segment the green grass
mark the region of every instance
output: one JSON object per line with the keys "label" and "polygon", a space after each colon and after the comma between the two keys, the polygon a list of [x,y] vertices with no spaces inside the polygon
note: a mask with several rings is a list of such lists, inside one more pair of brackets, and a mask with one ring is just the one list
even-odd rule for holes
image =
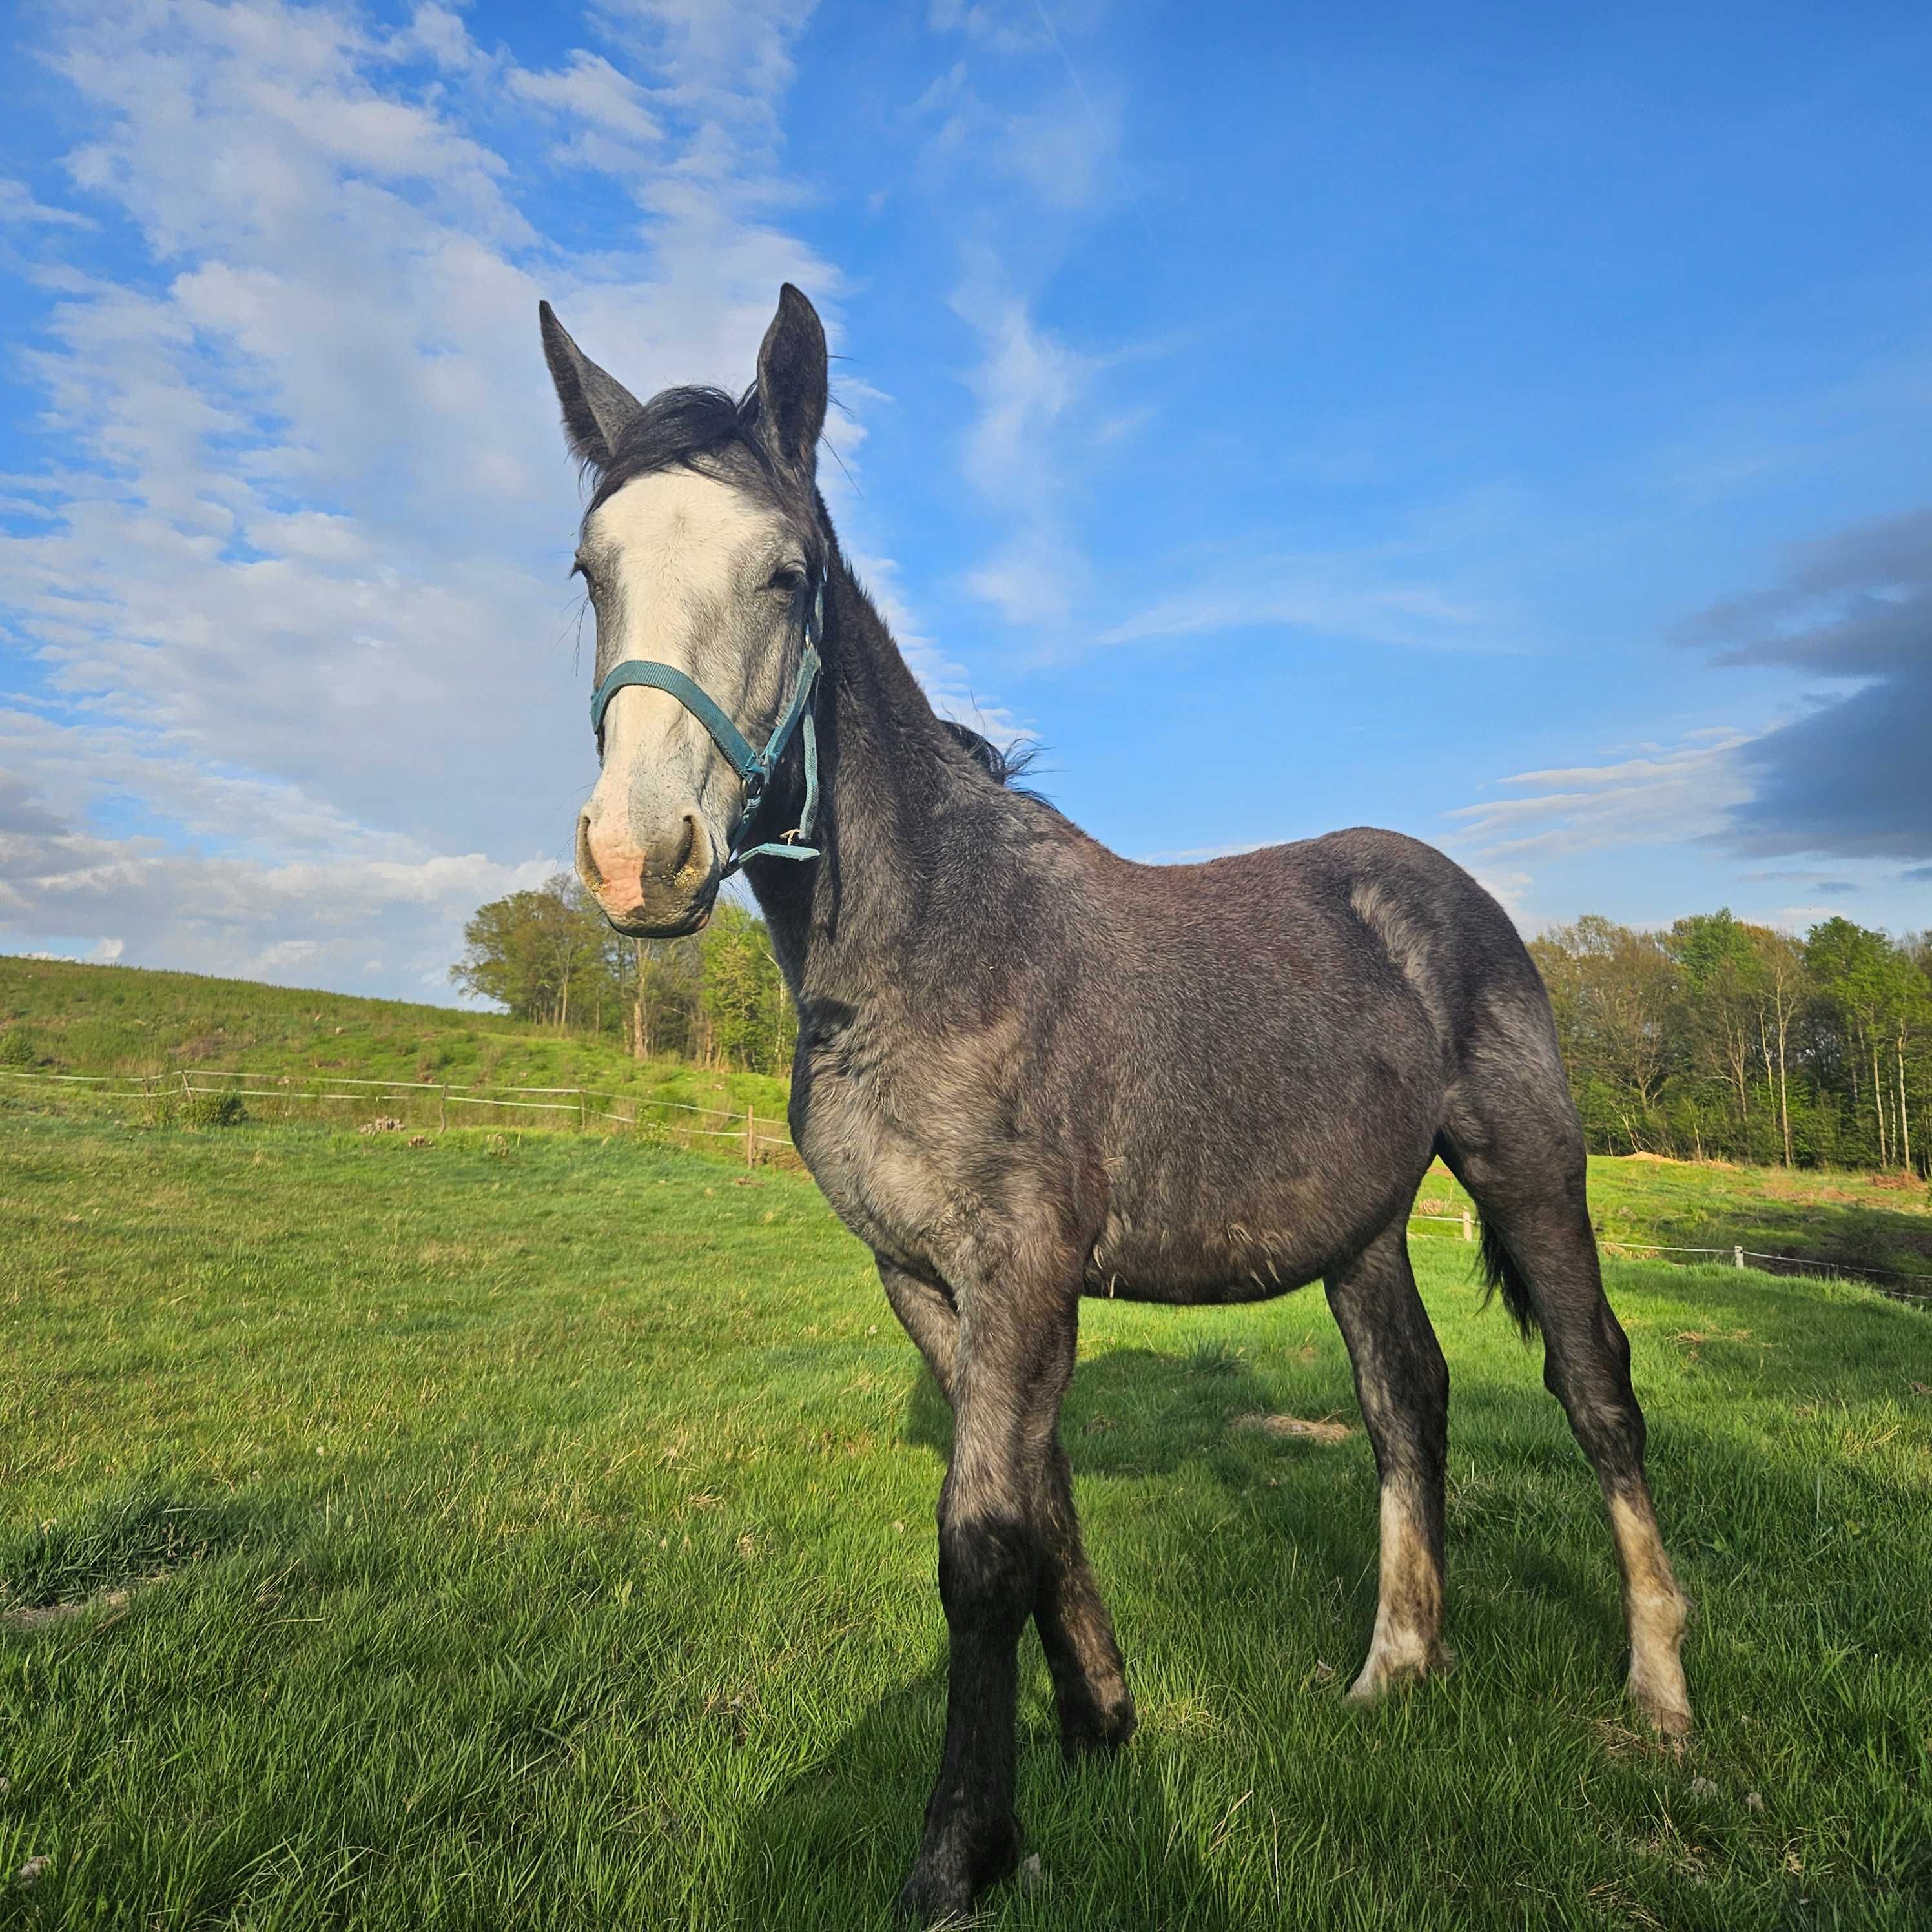
{"label": "green grass", "polygon": [[[1594,1156],[1589,1164],[1592,1219],[1601,1240],[1634,1246],[1647,1243],[1730,1251],[1733,1246],[1820,1265],[1882,1271],[1895,1291],[1932,1293],[1932,1188],[1904,1176],[1682,1162],[1649,1157]],[[1419,1192],[1458,1211],[1468,1196],[1438,1164],[1427,1175]]]}
{"label": "green grass", "polygon": [[[932,1522],[947,1418],[854,1244],[802,1180],[596,1136],[530,1136],[506,1153],[460,1134],[426,1148],[290,1128],[153,1132],[10,1107],[1,1111],[1,1568],[12,1603],[0,1635],[0,1924],[44,1927],[872,1927],[910,1861],[940,1731],[944,1650]],[[1416,1244],[1453,1376],[1450,1679],[1373,1714],[1339,1701],[1373,1616],[1375,1497],[1370,1452],[1229,1430],[1256,1409],[1355,1420],[1346,1355],[1316,1292],[1252,1310],[1186,1312],[1089,1302],[1066,1428],[1092,1552],[1127,1649],[1143,1729],[1119,1761],[1070,1776],[1059,1767],[1043,1670],[1029,1636],[1020,1805],[1043,1882],[992,1896],[984,1922],[1003,1927],[1922,1926],[1932,1912],[1932,1396],[1929,1317],[1852,1288],[1630,1262],[1610,1270],[1647,1401],[1661,1516],[1697,1610],[1687,1656],[1702,1728],[1683,1758],[1652,1748],[1627,1724],[1613,1567],[1592,1480],[1499,1308],[1481,1312],[1460,1244]],[[46,1858],[30,1890],[3,1876]]]}

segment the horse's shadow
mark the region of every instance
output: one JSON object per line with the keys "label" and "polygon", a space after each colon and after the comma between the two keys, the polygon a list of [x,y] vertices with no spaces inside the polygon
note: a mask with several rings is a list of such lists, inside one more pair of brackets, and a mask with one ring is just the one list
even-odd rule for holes
{"label": "horse's shadow", "polygon": [[[880,1696],[813,1766],[758,1807],[740,1860],[741,1923],[847,1926],[854,1898],[878,1900],[879,1924],[912,1860],[945,1720],[946,1649],[934,1598],[935,1655],[916,1678]],[[1202,1464],[1228,1490],[1268,1511],[1269,1532],[1305,1547],[1314,1564],[1366,1582],[1370,1615],[1373,1603],[1374,1508],[1326,1512],[1285,1472],[1304,1456],[1338,1453],[1291,1442],[1265,1445],[1229,1430],[1235,1418],[1270,1411],[1276,1395],[1242,1357],[1211,1348],[1176,1357],[1144,1348],[1118,1349],[1081,1364],[1063,1412],[1063,1432],[1078,1485],[1083,1478],[1166,1474]],[[1053,1892],[1052,1847],[1098,1808],[1118,1843],[1166,1846],[1157,1870],[1136,1870],[1138,1922],[1210,1925],[1222,1922],[1215,1881],[1185,1834],[1172,1829],[1166,1779],[1144,1773],[1145,1744],[1110,1758],[1063,1767],[1048,1678],[1030,1628],[1022,1650],[1020,1814],[1046,1866],[1042,1906]],[[903,1440],[932,1451],[940,1469],[951,1452],[952,1418],[943,1395],[922,1368],[907,1391]],[[1192,1553],[1187,1576],[1162,1581],[1209,1599],[1228,1586],[1208,1555]],[[1271,1454],[1286,1473],[1258,1505],[1252,1481],[1257,1456]],[[1250,1598],[1240,1618],[1248,1640],[1274,1612]],[[995,1910],[1029,1896],[1024,1874],[1017,1888],[995,1892],[986,1903]],[[1132,1678],[1133,1632],[1124,1631]],[[1064,1825],[1054,1816],[1063,1798],[1070,1814]]]}

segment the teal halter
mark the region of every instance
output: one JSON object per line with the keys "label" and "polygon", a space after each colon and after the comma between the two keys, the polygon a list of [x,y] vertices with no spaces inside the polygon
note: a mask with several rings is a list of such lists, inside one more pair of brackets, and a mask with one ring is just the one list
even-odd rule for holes
{"label": "teal halter", "polygon": [[[824,580],[819,579],[806,622],[800,664],[791,700],[761,751],[757,751],[719,705],[685,672],[664,663],[628,659],[616,665],[598,686],[590,702],[591,721],[601,745],[604,718],[615,692],[628,685],[654,688],[670,694],[704,724],[744,787],[744,804],[739,831],[720,876],[728,878],[754,856],[808,860],[820,856],[819,849],[806,843],[813,832],[818,800],[818,776],[813,698],[822,662],[817,647],[823,632]],[[770,782],[794,730],[802,725],[806,795],[799,825],[775,842],[744,847]]]}

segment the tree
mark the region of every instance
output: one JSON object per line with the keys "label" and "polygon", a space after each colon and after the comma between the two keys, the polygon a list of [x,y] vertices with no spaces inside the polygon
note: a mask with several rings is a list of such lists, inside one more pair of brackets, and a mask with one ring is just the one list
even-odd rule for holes
{"label": "tree", "polygon": [[1673,1017],[1677,1037],[1692,1062],[1706,1070],[1720,1070],[1722,1079],[1736,1100],[1739,1142],[1748,1149],[1750,1139],[1750,1075],[1761,1006],[1758,957],[1748,929],[1726,909],[1677,920],[1671,930],[1667,947],[1679,970],[1676,994],[1682,1010]]}
{"label": "tree", "polygon": [[1841,916],[1814,926],[1806,940],[1806,962],[1826,1014],[1840,1033],[1852,1074],[1853,1110],[1861,1105],[1860,1088],[1868,1067],[1870,1078],[1867,1088],[1874,1131],[1877,1165],[1888,1166],[1892,1147],[1887,1091],[1880,1065],[1889,1040],[1893,1010],[1899,998],[1898,968],[1903,962],[1885,934],[1860,926]]}
{"label": "tree", "polygon": [[1677,984],[1677,968],[1658,934],[1634,931],[1595,915],[1588,915],[1570,927],[1555,928],[1531,947],[1549,987],[1566,1058],[1597,1104],[1584,1107],[1586,1116],[1608,1111],[1614,1116],[1630,1150],[1640,1150],[1656,1132],[1654,1117],[1670,1062],[1672,1043],[1669,1022]]}
{"label": "tree", "polygon": [[476,995],[499,1002],[518,1016],[565,1028],[568,1024],[573,988],[580,998],[594,987],[608,928],[571,874],[559,872],[539,890],[520,892],[481,907],[464,927],[465,956],[450,971],[452,980]]}
{"label": "tree", "polygon": [[1756,978],[1760,1001],[1760,1037],[1765,1042],[1768,1076],[1772,1062],[1772,1043],[1774,1041],[1778,1112],[1784,1166],[1790,1168],[1795,1162],[1789,1087],[1790,1052],[1792,1028],[1802,1009],[1808,989],[1802,945],[1790,935],[1764,927],[1752,927],[1749,929],[1757,962]]}
{"label": "tree", "polygon": [[761,921],[737,904],[722,901],[704,934],[657,941],[618,934],[573,877],[559,872],[538,890],[516,892],[479,908],[464,927],[465,955],[450,974],[455,983],[536,1024],[619,1036],[639,1059],[660,1054],[764,1072],[782,1072],[788,1067],[796,1025]]}
{"label": "tree", "polygon": [[796,1034],[796,1022],[762,922],[733,904],[720,903],[704,936],[703,1009],[710,1024],[712,1048],[724,1063],[758,1072],[780,1073],[788,1069]]}

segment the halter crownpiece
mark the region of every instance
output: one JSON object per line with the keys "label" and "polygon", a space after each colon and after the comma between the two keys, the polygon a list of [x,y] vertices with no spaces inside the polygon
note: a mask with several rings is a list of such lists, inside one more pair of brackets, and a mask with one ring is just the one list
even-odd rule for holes
{"label": "halter crownpiece", "polygon": [[[814,698],[822,662],[817,647],[823,634],[824,582],[820,575],[806,620],[800,664],[791,700],[761,751],[756,749],[720,706],[685,672],[668,664],[628,659],[616,665],[598,686],[590,701],[591,722],[601,743],[604,718],[615,692],[628,685],[658,688],[670,694],[704,725],[744,787],[744,806],[738,833],[720,876],[728,878],[757,856],[807,860],[820,856],[819,849],[804,842],[812,838],[818,806],[818,782]],[[746,848],[742,845],[760,809],[764,795],[794,730],[802,726],[806,794],[799,825],[776,841]]]}

